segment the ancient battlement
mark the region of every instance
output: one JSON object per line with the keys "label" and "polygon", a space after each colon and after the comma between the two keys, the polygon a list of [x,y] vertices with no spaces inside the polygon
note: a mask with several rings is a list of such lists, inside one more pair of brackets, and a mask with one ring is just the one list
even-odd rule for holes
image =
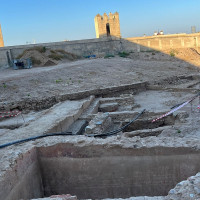
{"label": "ancient battlement", "polygon": [[119,14],[120,13],[116,12],[113,14],[110,12],[108,16],[105,12],[102,17],[100,14],[98,14],[94,17],[101,18],[101,20],[107,20],[111,19],[111,20],[118,17],[119,19]]}
{"label": "ancient battlement", "polygon": [[105,12],[102,17],[100,14],[98,14],[96,15],[94,20],[95,22],[96,38],[106,37],[110,36],[121,37],[120,30],[119,14],[120,13],[116,12],[113,14],[110,12],[108,16]]}
{"label": "ancient battlement", "polygon": [[0,27],[0,47],[4,47],[4,44],[3,37],[1,29],[1,24]]}

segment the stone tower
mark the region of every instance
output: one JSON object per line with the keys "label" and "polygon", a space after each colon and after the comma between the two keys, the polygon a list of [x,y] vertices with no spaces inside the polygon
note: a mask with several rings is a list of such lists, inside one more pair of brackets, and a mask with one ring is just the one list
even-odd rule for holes
{"label": "stone tower", "polygon": [[113,14],[110,12],[108,17],[106,13],[102,16],[99,14],[96,15],[94,20],[95,22],[96,38],[98,38],[110,36],[121,37],[120,31],[120,27],[119,16],[118,12],[116,12]]}
{"label": "stone tower", "polygon": [[3,37],[1,29],[1,24],[0,27],[0,47],[4,47],[4,44]]}

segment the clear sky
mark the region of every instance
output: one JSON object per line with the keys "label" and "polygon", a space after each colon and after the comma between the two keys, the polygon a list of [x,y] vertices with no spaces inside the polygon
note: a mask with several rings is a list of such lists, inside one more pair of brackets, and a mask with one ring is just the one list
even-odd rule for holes
{"label": "clear sky", "polygon": [[36,42],[37,43],[71,40],[88,39],[96,37],[95,33],[94,18],[96,14],[100,14],[112,12],[119,12],[121,30],[121,34],[123,38],[130,37],[143,36],[143,34],[152,35],[155,30],[163,30],[165,34],[170,33],[191,33],[191,26],[196,26],[197,31],[200,31],[200,0],[97,0],[17,0],[0,0],[0,21],[2,29],[5,46],[23,44]]}

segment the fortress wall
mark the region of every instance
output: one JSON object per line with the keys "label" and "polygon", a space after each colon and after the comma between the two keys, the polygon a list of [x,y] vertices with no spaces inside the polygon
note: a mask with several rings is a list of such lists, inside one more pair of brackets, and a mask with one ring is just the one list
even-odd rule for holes
{"label": "fortress wall", "polygon": [[9,64],[7,64],[8,60],[7,62],[6,52],[4,48],[2,46],[0,49],[0,67],[3,67]]}
{"label": "fortress wall", "polygon": [[142,46],[160,51],[169,49],[182,48],[199,48],[200,46],[200,33],[196,33],[194,34],[180,34],[166,35],[152,36],[146,37],[142,37],[126,38],[127,41],[131,43],[135,43]]}
{"label": "fortress wall", "polygon": [[163,51],[168,49],[183,48],[194,48],[200,51],[200,32],[195,34],[182,34],[164,35],[143,37],[123,38],[118,38],[114,37],[84,40],[70,41],[59,42],[49,43],[44,43],[32,45],[26,45],[3,47],[0,48],[0,67],[8,65],[7,61],[6,52],[8,52],[14,58],[21,54],[24,50],[29,49],[36,46],[45,46],[45,47],[53,50],[58,49],[62,49],[68,52],[78,55],[82,56],[95,55],[98,57],[104,56],[107,54],[116,54],[123,51],[128,52],[133,52],[148,51],[154,49],[159,51]]}
{"label": "fortress wall", "polygon": [[92,39],[84,40],[68,41],[49,43],[44,43],[38,44],[13,46],[5,47],[0,48],[0,67],[2,67],[8,65],[7,61],[6,52],[9,52],[10,56],[11,54],[13,58],[15,58],[24,52],[24,50],[39,46],[43,46],[47,48],[52,50],[61,49],[74,54],[81,56],[95,55],[98,57],[105,56],[103,55],[109,54],[116,53],[120,51],[120,39],[118,38],[102,38],[98,39]]}
{"label": "fortress wall", "polygon": [[[114,40],[105,38],[106,39],[91,39],[85,40],[67,41],[61,42],[47,43],[43,43],[35,45],[27,45],[11,47],[13,56],[16,57],[26,49],[28,49],[37,46],[45,46],[45,47],[53,50],[57,49],[61,49],[71,53],[73,53],[77,55],[84,56],[92,55],[94,54],[98,56],[102,54],[109,53],[110,51],[112,52],[114,47],[113,45],[113,41]],[[117,41],[118,41],[119,44],[119,38]]]}

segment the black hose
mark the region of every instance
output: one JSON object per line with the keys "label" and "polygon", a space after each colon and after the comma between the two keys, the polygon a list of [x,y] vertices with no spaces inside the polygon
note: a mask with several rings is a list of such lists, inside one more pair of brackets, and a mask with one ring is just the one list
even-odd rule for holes
{"label": "black hose", "polygon": [[[0,149],[7,147],[12,145],[19,144],[34,140],[46,137],[55,136],[66,136],[73,135],[72,132],[62,132],[58,133],[51,133],[43,135],[36,136],[20,140],[15,141],[13,142],[0,145]],[[121,131],[123,130],[131,124],[136,120],[144,113],[145,109],[140,113],[130,122],[124,126],[119,129],[106,133],[102,134],[93,134],[87,135],[85,136],[92,137],[97,137],[110,136],[116,134]]]}
{"label": "black hose", "polygon": [[92,137],[105,137],[117,134],[118,133],[125,129],[129,126],[141,116],[145,111],[145,108],[143,111],[139,113],[136,117],[127,124],[124,126],[116,130],[105,133],[99,134],[88,134],[85,136]]}
{"label": "black hose", "polygon": [[4,148],[5,147],[12,146],[10,145],[18,144],[26,142],[33,140],[34,140],[46,137],[53,136],[61,136],[72,135],[72,132],[62,132],[58,133],[51,133],[43,135],[36,136],[20,140],[15,141],[13,142],[0,145],[0,149]]}

